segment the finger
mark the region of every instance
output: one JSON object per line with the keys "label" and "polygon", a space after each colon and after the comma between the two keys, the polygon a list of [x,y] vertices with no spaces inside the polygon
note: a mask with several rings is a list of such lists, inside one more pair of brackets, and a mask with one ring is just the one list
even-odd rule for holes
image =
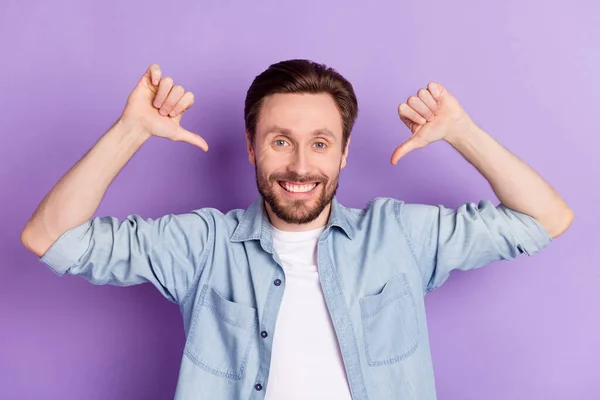
{"label": "finger", "polygon": [[411,138],[401,145],[396,148],[392,155],[391,160],[392,165],[396,165],[399,160],[411,151],[417,148],[419,148],[418,147],[415,141]]}
{"label": "finger", "polygon": [[420,124],[418,124],[406,118],[401,116],[400,118],[402,122],[406,125],[413,134],[416,134],[420,127],[424,126]]}
{"label": "finger", "polygon": [[184,88],[180,84],[172,88],[166,99],[163,103],[159,111],[160,115],[166,116],[175,106],[183,96],[185,92]]}
{"label": "finger", "polygon": [[154,107],[159,109],[162,107],[163,103],[166,99],[170,91],[173,86],[173,80],[169,77],[165,77],[160,80],[158,91],[156,95],[153,103]]}
{"label": "finger", "polygon": [[[428,121],[413,109],[406,103],[402,103],[398,108],[398,113],[400,117],[410,120],[414,123],[422,125]],[[402,121],[406,124],[405,120]]]}
{"label": "finger", "polygon": [[439,102],[442,98],[444,95],[445,89],[441,84],[434,82],[430,82],[428,85],[428,89],[429,91],[432,95],[435,100]]}
{"label": "finger", "polygon": [[177,134],[173,140],[176,141],[185,142],[191,144],[200,148],[206,152],[208,149],[208,145],[206,141],[200,136],[184,129],[180,127]]}
{"label": "finger", "polygon": [[407,100],[407,104],[414,110],[428,121],[433,121],[434,117],[435,117],[433,113],[418,96],[412,96]]}
{"label": "finger", "polygon": [[171,111],[170,110],[169,116],[173,117],[178,115],[188,109],[194,102],[194,96],[192,92],[186,92],[176,104]]}
{"label": "finger", "polygon": [[156,86],[159,84],[161,76],[161,71],[160,67],[156,64],[152,64],[149,68],[149,71],[152,84]]}
{"label": "finger", "polygon": [[434,115],[437,115],[438,105],[437,101],[433,98],[432,94],[426,89],[420,89],[417,94],[419,98],[431,111]]}

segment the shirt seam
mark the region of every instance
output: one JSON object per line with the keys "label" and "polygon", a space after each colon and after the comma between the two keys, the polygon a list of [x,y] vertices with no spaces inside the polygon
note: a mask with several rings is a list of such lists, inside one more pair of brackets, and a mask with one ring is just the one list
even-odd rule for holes
{"label": "shirt seam", "polygon": [[[179,304],[181,310],[185,304],[191,296],[194,289],[197,285],[202,274],[205,268],[208,257],[212,249],[215,238],[215,234],[210,228],[210,224],[207,223],[208,227],[207,231],[208,233],[208,238],[205,244],[200,257],[199,266],[198,270],[195,275],[192,283]],[[207,222],[204,215],[204,210],[201,210],[196,213],[200,218],[204,219],[205,222]],[[162,256],[163,252],[161,251],[161,263],[162,261]],[[162,251],[162,242],[161,244],[161,249]]]}
{"label": "shirt seam", "polygon": [[[402,201],[395,201],[394,206],[394,211],[397,222],[404,237],[408,244],[412,256],[414,261],[418,268],[420,264],[416,256],[416,252],[415,251],[412,243],[407,233],[401,216],[400,207],[402,207]],[[420,276],[420,271],[419,274]]]}

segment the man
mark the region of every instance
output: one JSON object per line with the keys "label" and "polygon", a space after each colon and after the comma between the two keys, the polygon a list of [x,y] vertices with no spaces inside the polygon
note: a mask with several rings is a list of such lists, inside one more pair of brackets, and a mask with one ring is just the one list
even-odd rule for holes
{"label": "man", "polygon": [[193,95],[163,76],[157,64],[149,67],[129,97],[121,117],[45,197],[22,232],[22,243],[58,274],[79,275],[96,284],[129,285],[150,281],[170,300],[178,304],[183,315],[186,340],[175,399],[436,399],[425,314],[424,295],[442,284],[453,270],[465,270],[524,254],[533,255],[566,230],[574,217],[571,209],[544,179],[478,127],[444,86],[433,82],[399,106],[400,118],[412,132],[412,137],[393,152],[392,165],[411,150],[445,139],[484,175],[502,203],[495,207],[487,201],[466,204],[454,210],[439,206],[412,204],[389,198],[376,198],[363,209],[349,209],[336,202],[339,172],[346,164],[350,134],[359,109],[351,84],[333,69],[305,60],[291,60],[272,65],[255,79],[247,93],[245,112],[249,160],[255,168],[260,197],[246,210],[234,210],[224,214],[210,207],[152,220],[133,215],[122,221],[109,217],[91,219],[109,185],[135,152],[152,136],[187,142],[208,151],[205,140],[179,126],[182,113],[193,104]]}

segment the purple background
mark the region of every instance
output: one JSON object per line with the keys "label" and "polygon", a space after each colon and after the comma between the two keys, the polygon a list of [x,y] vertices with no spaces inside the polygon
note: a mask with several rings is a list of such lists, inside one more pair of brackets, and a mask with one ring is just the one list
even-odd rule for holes
{"label": "purple background", "polygon": [[452,206],[484,198],[497,201],[486,181],[445,142],[411,153],[394,168],[388,163],[392,150],[409,136],[397,115],[397,105],[433,79],[447,86],[479,124],[548,179],[574,209],[576,218],[570,230],[539,255],[455,275],[442,287],[427,297],[428,316],[439,399],[598,399],[600,395],[600,304],[598,246],[599,203],[598,108],[600,102],[599,3],[531,1],[482,2],[478,1],[380,2],[376,5],[303,1],[283,6],[277,1],[247,2],[220,1],[142,2],[37,1],[3,3],[0,21],[2,67],[0,77],[0,125],[2,129],[0,183],[1,220],[0,235],[0,399],[165,399],[173,396],[184,343],[183,325],[177,308],[149,285],[124,288],[91,285],[80,278],[59,278],[20,244],[19,232],[45,194],[118,117],[133,86],[150,63],[157,62],[168,76],[196,94],[196,104],[184,116],[182,125],[203,135],[212,149],[206,154],[189,145],[154,139],[148,142],[114,181],[97,214],[123,217],[132,212],[151,218],[210,205],[224,211],[247,207],[256,195],[254,172],[244,151],[243,100],[250,81],[269,64],[286,58],[309,58],[334,66],[354,84],[361,108],[338,195],[342,204],[359,208],[375,196],[391,196],[409,201]]}

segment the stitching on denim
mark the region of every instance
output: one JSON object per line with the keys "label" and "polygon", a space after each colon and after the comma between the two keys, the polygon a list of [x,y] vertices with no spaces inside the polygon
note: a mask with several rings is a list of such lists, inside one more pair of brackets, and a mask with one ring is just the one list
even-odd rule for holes
{"label": "stitching on denim", "polygon": [[415,340],[411,345],[411,347],[406,352],[399,356],[392,358],[386,359],[379,361],[374,361],[372,356],[370,354],[368,344],[366,350],[369,366],[376,366],[389,365],[405,359],[412,355],[416,351],[418,347],[418,340]]}
{"label": "stitching on denim", "polygon": [[[353,384],[352,378],[349,383],[350,385],[351,393],[354,397],[356,391],[360,391],[363,398],[368,400],[368,396],[364,384],[364,378],[362,374],[362,370],[359,365],[357,378],[362,383],[362,387],[357,387],[358,383]],[[340,350],[343,356],[344,364],[346,371],[351,372],[346,369],[346,363],[345,361],[349,359],[348,351],[346,349],[346,341],[343,334],[338,336],[336,330],[336,335],[340,343]],[[334,272],[334,262],[330,259],[330,266],[328,274],[330,279],[334,281],[339,291],[341,297],[343,294],[339,280]],[[358,343],[351,319],[348,324],[350,329],[353,342],[356,348],[356,357],[359,357],[358,350]],[[331,297],[328,293],[324,293],[327,299],[326,303],[328,308],[331,301]],[[349,329],[343,324],[343,320],[340,329]],[[322,252],[319,252],[319,260],[322,260]],[[325,244],[324,240],[321,244]],[[320,266],[318,271],[321,271]]]}
{"label": "stitching on denim", "polygon": [[[371,366],[379,366],[392,364],[407,358],[417,350],[419,344],[420,332],[419,321],[416,308],[416,302],[412,291],[406,278],[403,279],[404,291],[405,291],[404,296],[409,296],[412,305],[413,315],[412,320],[416,327],[416,339],[411,344],[409,348],[404,352],[401,355],[381,360],[375,360],[371,353],[368,339],[367,338],[367,330],[363,322],[363,330],[365,338],[364,340],[365,344],[365,350],[367,357],[368,364]],[[396,299],[403,297],[399,295]]]}
{"label": "stitching on denim", "polygon": [[246,345],[246,349],[242,358],[239,364],[239,372],[229,368],[224,370],[214,367],[206,363],[199,359],[196,355],[191,353],[189,346],[186,346],[185,352],[192,360],[197,365],[208,372],[215,375],[220,376],[226,377],[231,379],[240,380],[243,375],[249,354],[252,342],[251,340],[254,332],[253,331],[256,326],[255,322],[250,330],[249,328],[249,333],[244,340],[247,344]]}
{"label": "stitching on denim", "polygon": [[[190,297],[192,293],[196,291],[201,276],[204,271],[209,256],[212,252],[215,240],[216,235],[215,231],[210,229],[210,224],[206,223],[209,225],[208,234],[208,239],[206,244],[203,250],[199,261],[200,265],[196,274],[190,287],[184,295],[180,303],[180,311],[182,308]],[[201,209],[198,213],[199,217],[206,220],[205,216],[199,214],[204,213],[205,209]],[[207,220],[216,225],[214,217],[210,216],[213,217]]]}
{"label": "stitching on denim", "polygon": [[[192,324],[188,332],[188,336],[192,336],[192,334],[195,330],[198,319],[198,315],[201,309],[200,305],[196,305],[193,316]],[[202,288],[200,295],[200,302],[202,302],[206,293],[208,286],[209,285],[204,285]]]}
{"label": "stitching on denim", "polygon": [[241,373],[232,372],[232,370],[228,369],[226,371],[222,371],[218,369],[212,367],[206,364],[200,360],[193,354],[191,352],[187,347],[185,353],[193,362],[196,365],[206,371],[214,375],[236,380],[241,380]]}
{"label": "stitching on denim", "polygon": [[249,213],[249,209],[246,209],[243,214],[240,222],[236,228],[230,240],[237,241],[243,240],[240,236],[240,231],[244,229],[245,224],[247,220],[247,214]]}
{"label": "stitching on denim", "polygon": [[201,307],[205,307],[210,310],[218,317],[223,321],[237,327],[241,328],[245,330],[247,330],[253,328],[251,327],[256,325],[254,321],[251,325],[245,326],[236,322],[236,321],[229,319],[225,316],[213,305],[209,303],[205,302],[201,303]]}
{"label": "stitching on denim", "polygon": [[[198,319],[198,315],[204,305],[208,309],[215,312],[217,316],[221,317],[214,307],[206,302],[205,298],[209,286],[204,284],[200,296],[200,304],[196,306],[196,311],[194,312],[193,321],[189,331],[185,346],[184,352],[194,364],[206,371],[214,375],[236,380],[240,380],[242,378],[248,358],[252,342],[252,337],[258,321],[255,318],[251,327],[243,327],[236,324],[231,324],[248,331],[248,334],[244,340],[247,342],[244,354],[239,364],[239,371],[235,371],[229,368],[224,370],[214,367],[202,361],[190,350],[191,344]],[[220,318],[226,322],[231,323],[227,319]]]}
{"label": "stitching on denim", "polygon": [[402,220],[400,211],[401,203],[400,201],[394,201],[394,211],[396,219],[401,231],[407,242],[412,255],[414,261],[417,266],[419,265],[413,245],[408,235],[404,226],[403,220]]}
{"label": "stitching on denim", "polygon": [[[388,299],[382,304],[379,306],[377,310],[369,314],[361,310],[361,316],[364,318],[369,318],[378,314],[386,306],[392,302],[406,295],[407,294],[397,294],[392,297],[392,298]],[[358,303],[364,303],[363,299]]]}

